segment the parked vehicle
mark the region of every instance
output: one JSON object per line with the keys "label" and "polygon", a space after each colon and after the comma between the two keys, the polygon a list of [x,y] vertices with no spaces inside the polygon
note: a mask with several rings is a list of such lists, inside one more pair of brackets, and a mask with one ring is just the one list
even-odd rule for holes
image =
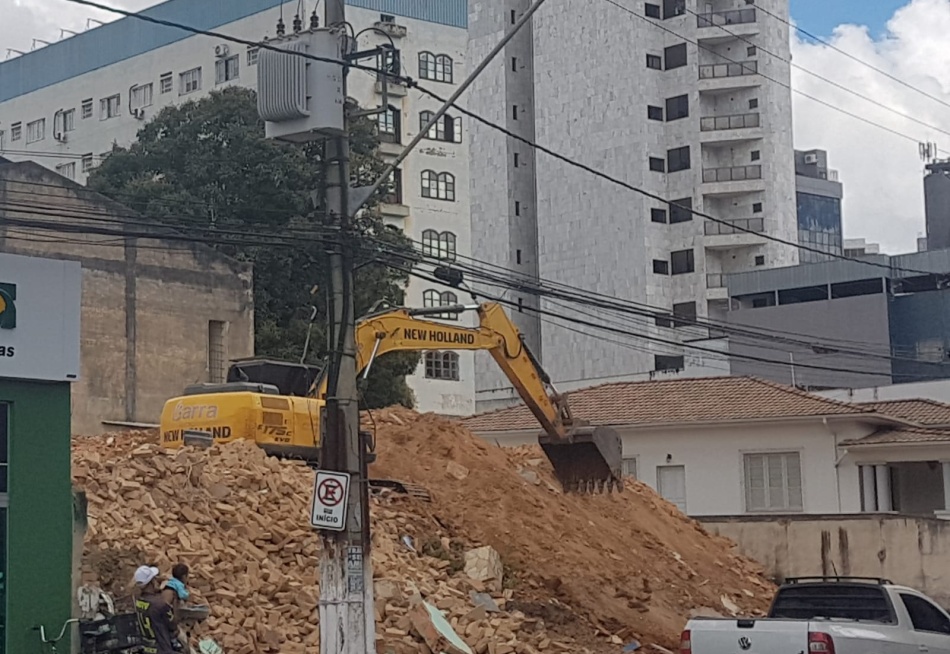
{"label": "parked vehicle", "polygon": [[950,654],[950,614],[925,595],[911,588],[896,585],[887,580],[849,577],[812,577],[790,579],[778,589],[767,618],[696,618],[689,621],[681,637],[680,654],[870,654]]}

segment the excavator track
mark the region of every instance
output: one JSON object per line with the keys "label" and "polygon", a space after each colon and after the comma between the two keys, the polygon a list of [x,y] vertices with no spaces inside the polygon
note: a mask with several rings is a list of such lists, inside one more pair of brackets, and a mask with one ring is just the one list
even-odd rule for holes
{"label": "excavator track", "polygon": [[429,491],[425,487],[396,480],[376,479],[370,479],[369,484],[371,489],[389,489],[400,493],[409,495],[417,499],[428,502],[432,502],[432,497]]}

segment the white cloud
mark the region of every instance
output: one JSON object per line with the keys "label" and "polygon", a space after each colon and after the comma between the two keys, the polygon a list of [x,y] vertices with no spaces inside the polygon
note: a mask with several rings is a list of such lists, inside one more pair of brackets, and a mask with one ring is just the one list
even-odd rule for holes
{"label": "white cloud", "polygon": [[[107,22],[120,18],[117,14],[103,11],[64,0],[2,0],[3,9],[0,21],[0,60],[7,56],[7,48],[28,52],[32,47],[34,38],[54,43],[63,36],[70,37],[69,33],[61,33],[60,29],[65,29],[80,32],[87,28],[87,18]],[[128,10],[140,10],[158,3],[162,0],[97,0],[102,4]],[[36,47],[43,47],[42,43],[37,42]],[[89,23],[94,27],[96,23]]]}
{"label": "white cloud", "polygon": [[[829,152],[829,166],[839,170],[845,191],[844,228],[846,237],[864,237],[877,242],[889,253],[916,251],[916,238],[924,233],[923,168],[916,143],[863,123],[794,93],[795,143],[798,149],[822,148]],[[950,53],[945,36],[950,32],[950,4],[945,0],[913,0],[896,12],[887,25],[887,35],[875,42],[866,28],[855,25],[839,25],[829,42],[841,49],[950,104]],[[823,45],[803,42],[796,33],[792,37],[793,61],[797,66],[813,71],[924,122],[950,132],[950,108],[920,94]],[[913,122],[831,86],[794,68],[792,87],[923,142],[934,140],[943,151],[942,157],[950,157],[950,136]]]}

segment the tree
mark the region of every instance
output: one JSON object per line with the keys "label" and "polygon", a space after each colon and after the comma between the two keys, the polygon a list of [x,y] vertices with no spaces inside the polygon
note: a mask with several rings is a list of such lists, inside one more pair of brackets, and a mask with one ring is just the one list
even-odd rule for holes
{"label": "tree", "polygon": [[[323,145],[295,146],[265,139],[263,122],[257,116],[255,91],[231,87],[197,101],[163,109],[139,131],[136,142],[126,149],[117,147],[91,175],[87,185],[159,223],[187,229],[215,230],[209,244],[227,255],[254,264],[256,355],[299,361],[310,331],[307,363],[320,363],[328,352],[327,290],[328,284],[327,227],[320,209],[314,210],[310,192],[322,186]],[[356,257],[355,299],[357,316],[369,310],[379,300],[401,305],[408,276],[406,258],[412,259],[411,242],[400,232],[385,226],[375,210],[365,212],[354,229]],[[394,404],[413,405],[413,396],[404,379],[419,365],[418,353],[391,354],[375,363],[363,392],[367,406],[374,408]],[[360,120],[351,129],[351,182],[366,184],[382,171],[374,121]],[[382,258],[383,250],[399,252],[400,267],[391,267]],[[371,210],[382,194],[391,191],[384,187],[369,205]],[[274,239],[293,245],[273,244]]]}

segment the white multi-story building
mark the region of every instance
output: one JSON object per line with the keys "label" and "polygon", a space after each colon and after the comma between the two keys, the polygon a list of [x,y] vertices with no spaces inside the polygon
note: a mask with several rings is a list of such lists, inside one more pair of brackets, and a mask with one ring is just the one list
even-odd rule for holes
{"label": "white multi-story building", "polygon": [[[126,146],[133,142],[139,129],[163,108],[207,96],[210,91],[232,85],[255,88],[257,51],[246,46],[126,17],[0,64],[0,154],[11,160],[33,160],[80,183],[115,145]],[[399,226],[428,252],[450,257],[470,253],[468,125],[453,115],[401,166],[398,197],[382,208],[386,220]],[[402,71],[448,96],[466,72],[467,0],[348,0],[348,20],[358,32],[375,26],[390,36],[399,52]],[[249,40],[275,36],[281,0],[170,0],[142,12],[153,17]],[[421,410],[452,414],[470,414],[474,408],[474,366],[472,353],[426,353],[424,362],[410,381]],[[379,119],[384,155],[393,156],[414,136],[440,104],[419,92],[389,85],[389,103],[400,109]],[[373,74],[354,70],[349,77],[349,95],[365,107],[381,106],[381,88]],[[409,286],[407,303],[414,306],[457,302],[451,290],[413,281]],[[365,50],[390,41],[376,29],[361,33],[358,46]],[[284,2],[283,14],[288,34],[298,2]],[[310,17],[301,17],[306,28]]]}
{"label": "white multi-story building", "polygon": [[[660,197],[709,214],[748,231],[700,218],[583,172],[479,123],[471,125],[473,255],[508,269],[662,309],[677,317],[721,318],[728,307],[722,274],[756,268],[795,265],[798,250],[767,239],[765,234],[797,243],[788,25],[758,8],[787,19],[789,0],[616,0],[561,0],[545,5],[473,87],[468,107],[517,134]],[[557,302],[511,291],[505,296],[524,308],[515,314],[529,344],[561,389],[660,374],[729,374],[721,343],[696,328],[671,321],[574,311]],[[530,5],[529,0],[469,0],[469,60],[478,62]],[[506,381],[476,360],[477,409],[507,404],[513,395]],[[541,310],[609,325],[647,337],[641,340],[609,335],[530,310]],[[679,346],[688,339],[714,353]]]}

